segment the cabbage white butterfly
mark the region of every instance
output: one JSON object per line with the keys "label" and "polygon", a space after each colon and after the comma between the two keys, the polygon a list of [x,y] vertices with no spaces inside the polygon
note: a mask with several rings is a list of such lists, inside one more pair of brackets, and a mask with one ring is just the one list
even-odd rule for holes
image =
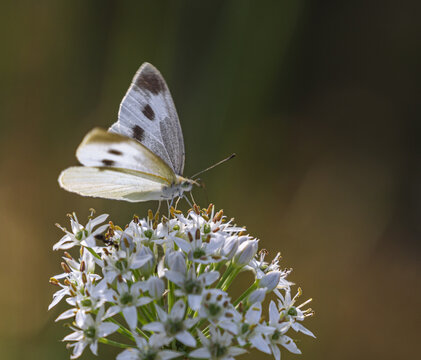
{"label": "cabbage white butterfly", "polygon": [[144,63],[136,73],[128,90],[120,105],[118,120],[107,130],[95,128],[86,135],[76,152],[76,157],[83,166],[69,167],[61,173],[58,180],[61,187],[68,191],[87,196],[135,202],[154,200],[171,200],[191,190],[195,181],[182,177],[185,155],[182,131],[173,101],[165,81],[159,71],[149,63]]}

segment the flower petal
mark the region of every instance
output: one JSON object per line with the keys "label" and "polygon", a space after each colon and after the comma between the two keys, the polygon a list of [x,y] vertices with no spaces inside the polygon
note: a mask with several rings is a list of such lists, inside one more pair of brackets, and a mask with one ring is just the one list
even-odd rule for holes
{"label": "flower petal", "polygon": [[191,347],[195,347],[196,345],[196,341],[194,337],[187,331],[183,331],[175,335],[175,338],[180,342],[187,346]]}
{"label": "flower petal", "polygon": [[192,358],[204,358],[204,359],[212,357],[208,349],[204,347],[201,348],[197,349],[189,353],[189,357]]}
{"label": "flower petal", "polygon": [[131,329],[135,329],[137,324],[137,311],[136,307],[132,306],[130,306],[122,309],[123,314],[126,321]]}
{"label": "flower petal", "polygon": [[250,307],[245,316],[246,319],[249,324],[257,324],[259,321],[261,317],[262,309],[261,303],[255,303]]}
{"label": "flower petal", "polygon": [[105,337],[113,333],[119,329],[119,326],[116,324],[110,322],[107,322],[100,324],[98,328],[98,337]]}
{"label": "flower petal", "polygon": [[145,324],[142,328],[144,330],[154,332],[165,332],[165,330],[164,325],[160,322],[153,322]]}

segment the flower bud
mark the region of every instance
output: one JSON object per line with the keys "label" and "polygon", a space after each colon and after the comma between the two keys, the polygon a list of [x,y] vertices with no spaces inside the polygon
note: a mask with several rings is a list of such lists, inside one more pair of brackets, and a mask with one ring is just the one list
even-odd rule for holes
{"label": "flower bud", "polygon": [[179,251],[174,251],[168,255],[167,262],[168,266],[170,270],[185,274],[186,270],[186,264],[185,257],[183,253]]}
{"label": "flower bud", "polygon": [[250,262],[254,257],[257,252],[258,248],[258,240],[246,240],[240,244],[236,253],[233,259],[234,263],[240,266],[244,266],[249,264]]}
{"label": "flower bud", "polygon": [[232,258],[236,253],[238,249],[239,245],[238,237],[234,236],[228,238],[225,242],[221,252],[223,256],[224,256],[228,259],[232,259]]}
{"label": "flower bud", "polygon": [[259,288],[261,289],[257,289],[251,293],[248,299],[249,303],[252,304],[253,304],[257,302],[264,302],[262,301],[266,298],[265,297],[267,290],[266,288]]}
{"label": "flower bud", "polygon": [[163,280],[158,278],[159,277],[152,276],[154,277],[150,277],[147,281],[147,286],[149,294],[152,298],[157,299],[157,300],[161,298],[165,290],[165,284]]}
{"label": "flower bud", "polygon": [[264,275],[260,280],[259,284],[259,288],[266,288],[268,292],[272,291],[274,289],[278,286],[280,280],[281,272],[279,271],[271,271]]}
{"label": "flower bud", "polygon": [[153,271],[154,271],[155,265],[155,258],[153,252],[146,246],[142,246],[138,252],[137,253],[137,258],[140,259],[147,257],[149,257],[149,259],[141,265],[138,269],[142,275],[146,277],[150,276]]}

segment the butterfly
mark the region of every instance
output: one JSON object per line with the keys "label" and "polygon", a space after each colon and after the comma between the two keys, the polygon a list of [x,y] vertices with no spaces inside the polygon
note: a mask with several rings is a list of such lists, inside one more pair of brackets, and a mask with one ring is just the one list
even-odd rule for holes
{"label": "butterfly", "polygon": [[158,70],[149,63],[143,63],[136,73],[129,88],[120,105],[117,121],[107,130],[95,128],[86,135],[76,152],[76,157],[83,166],[70,167],[61,172],[58,180],[61,187],[68,191],[87,196],[135,202],[154,200],[172,200],[177,197],[182,197],[184,192],[190,192],[196,181],[182,177],[185,158],[183,135],[178,117],[170,92],[164,79]]}

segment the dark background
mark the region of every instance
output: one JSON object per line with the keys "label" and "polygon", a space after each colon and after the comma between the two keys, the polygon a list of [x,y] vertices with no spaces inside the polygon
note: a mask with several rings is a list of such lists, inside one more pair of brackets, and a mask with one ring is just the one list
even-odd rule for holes
{"label": "dark background", "polygon": [[[109,213],[115,222],[124,225],[135,212],[142,216],[148,207],[155,208],[156,203],[136,204],[84,198],[60,190],[56,179],[61,170],[76,163],[74,152],[85,133],[95,126],[107,127],[116,120],[118,105],[139,65],[147,60],[159,68],[169,84],[182,124],[186,147],[186,177],[236,151],[238,158],[203,175],[209,199],[262,240],[260,245],[283,254],[282,266],[295,268],[290,278],[304,288],[303,300],[312,296],[316,315],[305,323],[318,336],[317,340],[297,336],[303,359],[378,359],[417,358],[420,333],[420,215],[421,211],[420,126],[420,3],[416,1],[108,1],[66,1],[5,1],[0,4],[0,220],[1,238],[0,357],[7,359],[67,359],[69,354],[60,340],[68,330],[52,321],[65,307],[46,312],[55,288],[47,283],[50,276],[60,272],[60,254],[53,253],[52,246],[62,235],[53,223],[67,224],[66,213],[74,210],[85,220],[90,207]],[[102,344],[99,357],[106,360],[115,354]],[[206,206],[206,196],[201,189],[194,191],[200,204]],[[297,358],[283,351],[283,359]],[[88,352],[83,359],[94,358]]]}

